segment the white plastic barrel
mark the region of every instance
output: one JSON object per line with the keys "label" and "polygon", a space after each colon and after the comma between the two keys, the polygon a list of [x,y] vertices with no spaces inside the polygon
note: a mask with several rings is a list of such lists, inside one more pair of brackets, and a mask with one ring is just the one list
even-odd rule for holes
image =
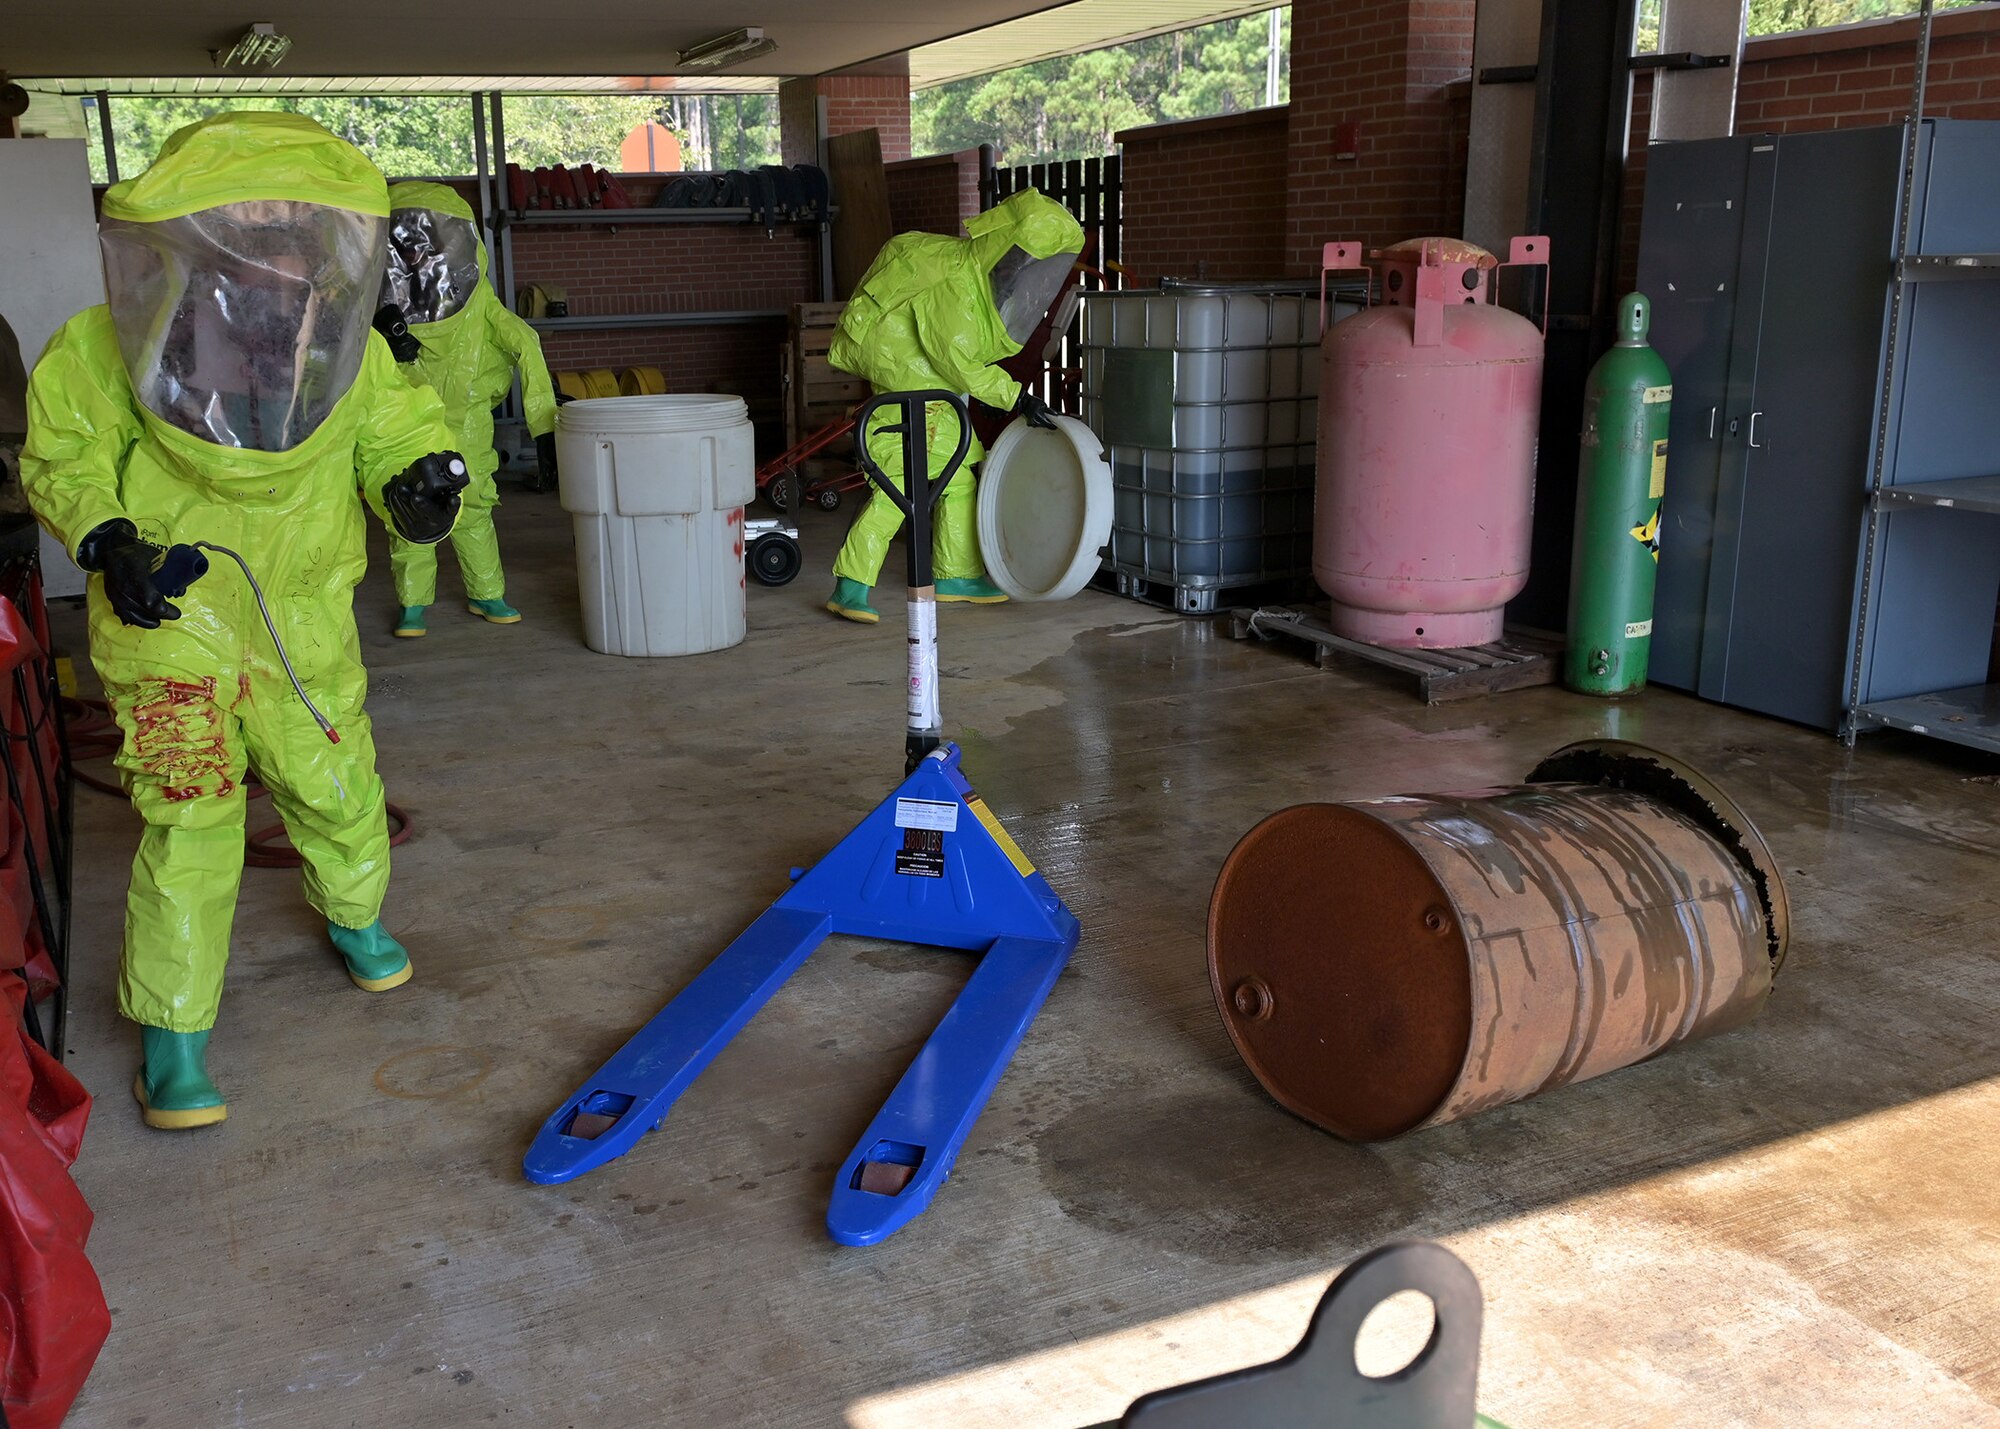
{"label": "white plastic barrel", "polygon": [[560,407],[556,438],[562,507],[572,515],[586,644],[596,652],[632,656],[668,656],[719,650],[742,642],[747,628],[742,510],[755,496],[754,439],[745,404],[741,398],[704,395],[642,395],[572,401]]}

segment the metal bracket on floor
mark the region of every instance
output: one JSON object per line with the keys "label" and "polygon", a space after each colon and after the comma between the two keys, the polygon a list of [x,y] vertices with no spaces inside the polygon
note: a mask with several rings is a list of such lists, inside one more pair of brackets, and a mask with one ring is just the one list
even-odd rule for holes
{"label": "metal bracket on floor", "polygon": [[1325,625],[1316,606],[1263,607],[1231,618],[1234,639],[1290,637],[1314,645],[1317,663],[1324,667],[1332,655],[1353,655],[1415,677],[1417,695],[1430,704],[1556,682],[1562,645],[1558,638],[1522,631],[1511,632],[1502,640],[1479,646],[1447,649],[1392,649],[1337,635]]}
{"label": "metal bracket on floor", "polygon": [[[1297,1347],[1282,1359],[1146,1395],[1133,1403],[1119,1422],[1123,1429],[1218,1429],[1222,1426],[1254,1425],[1264,1429],[1296,1429],[1337,1425],[1344,1429],[1500,1429],[1475,1411],[1483,1310],[1480,1287],[1471,1269],[1441,1245],[1403,1241],[1380,1247],[1352,1263],[1325,1293]],[[1418,1291],[1430,1299],[1436,1319],[1429,1341],[1405,1367],[1379,1378],[1363,1374],[1356,1363],[1356,1342],[1365,1318],[1381,1302],[1406,1289]]]}

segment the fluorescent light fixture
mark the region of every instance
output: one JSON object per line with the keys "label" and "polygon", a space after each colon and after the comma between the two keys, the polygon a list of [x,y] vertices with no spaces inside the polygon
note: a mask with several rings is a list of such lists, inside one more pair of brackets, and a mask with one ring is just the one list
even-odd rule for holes
{"label": "fluorescent light fixture", "polygon": [[677,53],[677,63],[680,68],[710,69],[769,54],[777,48],[776,42],[768,38],[761,27],[747,27],[702,41]]}
{"label": "fluorescent light fixture", "polygon": [[292,46],[292,39],[277,32],[272,22],[256,22],[251,25],[229,50],[210,50],[211,56],[218,68],[229,69],[273,68],[283,60]]}

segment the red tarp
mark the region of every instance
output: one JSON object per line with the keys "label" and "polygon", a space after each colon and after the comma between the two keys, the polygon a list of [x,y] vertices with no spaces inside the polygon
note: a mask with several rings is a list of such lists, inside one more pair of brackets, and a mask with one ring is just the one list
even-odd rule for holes
{"label": "red tarp", "polygon": [[85,1130],[92,1098],[74,1076],[26,1034],[23,1011],[32,981],[37,999],[54,990],[56,971],[34,900],[29,859],[49,901],[58,895],[48,809],[59,757],[47,651],[50,647],[38,576],[31,569],[12,599],[0,594],[0,716],[7,733],[4,754],[11,776],[0,821],[0,1047],[0,1353],[0,1399],[8,1429],[56,1429],[68,1412],[110,1330],[110,1317],[100,1284],[84,1252],[93,1214],[69,1174]]}

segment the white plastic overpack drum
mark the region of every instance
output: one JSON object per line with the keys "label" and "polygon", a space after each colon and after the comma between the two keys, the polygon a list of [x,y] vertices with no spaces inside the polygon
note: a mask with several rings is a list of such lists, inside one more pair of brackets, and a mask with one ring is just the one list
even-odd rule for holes
{"label": "white plastic overpack drum", "polygon": [[562,506],[572,514],[586,643],[593,651],[632,656],[666,656],[719,650],[742,642],[746,631],[743,508],[756,496],[753,430],[742,398],[704,395],[640,395],[572,401],[560,407],[556,437]]}
{"label": "white plastic overpack drum", "polygon": [[979,471],[977,521],[981,551],[990,579],[1016,601],[1065,600],[1082,590],[1099,567],[1100,552],[1110,538],[1113,499],[1111,473],[1098,438],[1082,421],[1058,415],[1055,429],[1037,428],[1021,418],[1009,425],[990,449]]}

